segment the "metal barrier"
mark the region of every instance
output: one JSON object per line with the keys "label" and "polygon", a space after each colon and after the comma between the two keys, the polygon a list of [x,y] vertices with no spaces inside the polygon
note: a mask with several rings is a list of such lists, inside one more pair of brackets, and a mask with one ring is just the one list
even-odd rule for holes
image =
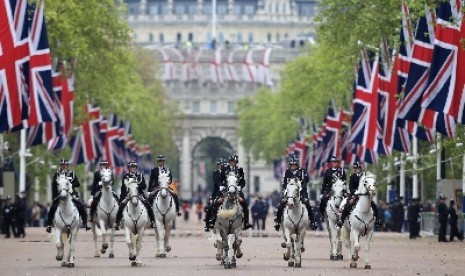
{"label": "metal barrier", "polygon": [[[424,212],[422,213],[421,214],[421,231],[426,232],[432,235],[438,235],[439,230],[439,226],[438,217],[437,213],[429,212]],[[459,213],[458,216],[458,227],[459,229],[463,228],[464,222],[464,217],[463,213]],[[448,222],[447,229],[447,234],[451,233],[450,232],[450,226]]]}

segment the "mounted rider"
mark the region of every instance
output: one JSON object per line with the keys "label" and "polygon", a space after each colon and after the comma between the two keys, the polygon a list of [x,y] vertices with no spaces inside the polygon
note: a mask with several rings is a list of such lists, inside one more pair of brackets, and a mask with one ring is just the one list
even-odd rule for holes
{"label": "mounted rider", "polygon": [[283,192],[282,197],[276,213],[275,224],[275,228],[278,232],[280,228],[280,223],[282,219],[283,212],[286,205],[286,196],[284,192],[286,190],[289,179],[298,178],[301,182],[301,188],[300,199],[302,203],[304,203],[307,209],[309,218],[310,224],[313,230],[317,229],[317,225],[314,219],[314,214],[313,209],[309,202],[307,188],[307,184],[309,181],[308,175],[305,170],[299,167],[299,159],[295,156],[291,156],[289,159],[289,168],[285,172],[283,180],[282,185]]}
{"label": "mounted rider", "polygon": [[217,212],[219,205],[213,203],[217,198],[221,196],[220,188],[221,184],[221,171],[223,167],[224,161],[221,157],[216,163],[217,169],[212,172],[213,184],[213,189],[211,197],[209,199],[205,208],[205,225],[204,230],[207,232],[214,227]]}
{"label": "mounted rider", "polygon": [[[92,221],[99,202],[101,198],[102,194],[101,192],[102,188],[101,179],[101,174],[102,170],[110,169],[108,161],[102,159],[99,163],[99,170],[94,173],[92,188],[91,192],[91,196],[89,200],[87,205],[90,210],[90,214],[89,221]],[[113,191],[112,190],[114,198],[119,201],[117,194]],[[113,173],[111,182],[113,183]]]}
{"label": "mounted rider", "polygon": [[[150,198],[151,200],[156,197],[156,196],[159,191],[159,177],[160,173],[166,173],[167,171],[169,178],[169,183],[172,183],[172,177],[170,169],[166,166],[165,165],[165,161],[166,159],[164,155],[158,155],[157,158],[157,167],[152,168],[150,173],[150,177],[148,191],[150,194]],[[179,199],[177,194],[170,187],[169,191],[170,191],[172,197],[173,197],[175,204],[177,216],[181,216],[179,205]]]}
{"label": "mounted rider", "polygon": [[87,225],[87,214],[83,204],[80,202],[78,194],[74,189],[80,187],[80,183],[75,172],[69,169],[69,161],[64,158],[60,160],[59,166],[59,170],[54,174],[52,181],[52,196],[53,200],[49,210],[46,229],[47,233],[51,233],[52,226],[54,217],[59,204],[59,200],[58,195],[59,195],[57,179],[60,175],[65,175],[69,180],[72,185],[73,190],[71,194],[73,203],[74,203],[78,211],[86,230],[90,229]]}
{"label": "mounted rider", "polygon": [[[230,172],[234,173],[238,181],[239,195],[240,196],[239,201],[242,207],[244,215],[244,221],[243,230],[247,230],[253,226],[249,223],[249,214],[248,203],[245,198],[244,194],[242,191],[246,184],[245,181],[244,172],[242,167],[238,167],[237,164],[239,160],[238,155],[234,154],[229,157],[229,165],[223,167],[220,174],[220,180],[221,184],[225,189],[227,185],[226,183],[227,179]],[[222,204],[223,200],[222,198],[218,200],[218,204]],[[222,191],[221,187],[219,191]]]}
{"label": "mounted rider", "polygon": [[[349,194],[347,204],[343,208],[342,213],[340,219],[338,219],[337,224],[340,227],[342,227],[345,219],[350,213],[352,209],[356,203],[358,199],[357,191],[362,173],[362,164],[357,161],[352,165],[353,171],[350,177],[349,182]],[[378,216],[378,208],[372,199],[371,206],[373,210],[373,214],[375,218],[375,223],[377,226],[381,226],[381,222]]]}
{"label": "mounted rider", "polygon": [[119,230],[119,226],[121,221],[123,217],[123,211],[127,204],[129,200],[128,195],[128,190],[127,186],[135,180],[138,184],[138,189],[139,195],[138,197],[144,205],[147,210],[150,221],[150,227],[155,229],[155,222],[154,215],[153,211],[149,202],[145,197],[144,191],[147,186],[143,174],[137,172],[138,165],[135,161],[131,161],[127,163],[128,172],[124,174],[122,178],[122,182],[120,194],[120,206],[116,216],[115,229]]}
{"label": "mounted rider", "polygon": [[333,182],[336,177],[340,179],[345,182],[346,180],[346,173],[344,169],[340,165],[340,161],[338,157],[332,156],[330,160],[331,167],[326,170],[324,174],[323,183],[321,190],[320,199],[320,209],[321,219],[323,222],[325,215],[325,210],[332,190],[332,186]]}

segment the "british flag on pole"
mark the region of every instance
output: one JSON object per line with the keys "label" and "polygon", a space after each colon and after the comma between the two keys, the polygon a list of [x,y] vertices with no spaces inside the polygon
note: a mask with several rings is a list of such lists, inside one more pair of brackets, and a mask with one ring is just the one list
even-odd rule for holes
{"label": "british flag on pole", "polygon": [[465,104],[465,96],[464,92],[465,82],[465,74],[463,70],[465,61],[465,53],[463,49],[463,39],[465,39],[465,27],[463,21],[462,1],[456,0],[451,0],[446,2],[441,2],[437,8],[437,22],[435,30],[435,36],[432,62],[426,90],[423,96],[422,106],[431,109],[448,114],[457,119],[457,121],[463,124],[465,123],[465,114],[464,110]]}
{"label": "british flag on pole", "polygon": [[27,18],[26,19],[27,4],[27,0],[0,0],[0,132],[11,129],[21,124],[23,119],[27,118],[28,107],[26,106],[28,98],[29,68],[29,42]]}
{"label": "british flag on pole", "polygon": [[367,52],[362,48],[361,55],[361,60],[357,76],[356,87],[353,100],[353,112],[351,134],[351,141],[359,146],[357,152],[358,157],[363,161],[377,163],[378,135],[379,135],[378,118],[378,92],[379,86],[378,69],[379,57]]}

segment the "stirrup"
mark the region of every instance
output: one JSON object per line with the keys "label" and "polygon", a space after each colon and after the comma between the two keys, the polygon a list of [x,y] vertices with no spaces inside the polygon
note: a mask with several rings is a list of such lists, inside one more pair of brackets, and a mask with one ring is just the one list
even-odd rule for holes
{"label": "stirrup", "polygon": [[340,219],[338,219],[336,223],[338,227],[342,228],[343,224],[344,224],[342,220]]}
{"label": "stirrup", "polygon": [[116,230],[120,230],[119,225],[119,223],[115,223],[114,229]]}
{"label": "stirrup", "polygon": [[49,224],[46,228],[46,232],[49,233],[51,233],[51,227]]}
{"label": "stirrup", "polygon": [[151,221],[150,224],[150,228],[156,228],[156,226],[155,221]]}
{"label": "stirrup", "polygon": [[274,227],[276,231],[279,231],[280,229],[280,224],[276,224]]}

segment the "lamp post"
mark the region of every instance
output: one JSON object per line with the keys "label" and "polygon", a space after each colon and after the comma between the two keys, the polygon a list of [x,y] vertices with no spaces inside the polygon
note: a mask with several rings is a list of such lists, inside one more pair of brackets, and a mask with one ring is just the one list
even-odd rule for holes
{"label": "lamp post", "polygon": [[20,148],[18,152],[20,162],[19,179],[19,192],[22,192],[26,190],[26,157],[28,157],[32,156],[32,154],[26,150],[26,129],[22,129],[20,133]]}
{"label": "lamp post", "polygon": [[399,188],[399,197],[404,197],[405,195],[405,164],[404,155],[406,155],[402,152],[400,156],[400,159],[396,160],[397,161],[393,164],[396,166],[399,166],[400,179]]}

